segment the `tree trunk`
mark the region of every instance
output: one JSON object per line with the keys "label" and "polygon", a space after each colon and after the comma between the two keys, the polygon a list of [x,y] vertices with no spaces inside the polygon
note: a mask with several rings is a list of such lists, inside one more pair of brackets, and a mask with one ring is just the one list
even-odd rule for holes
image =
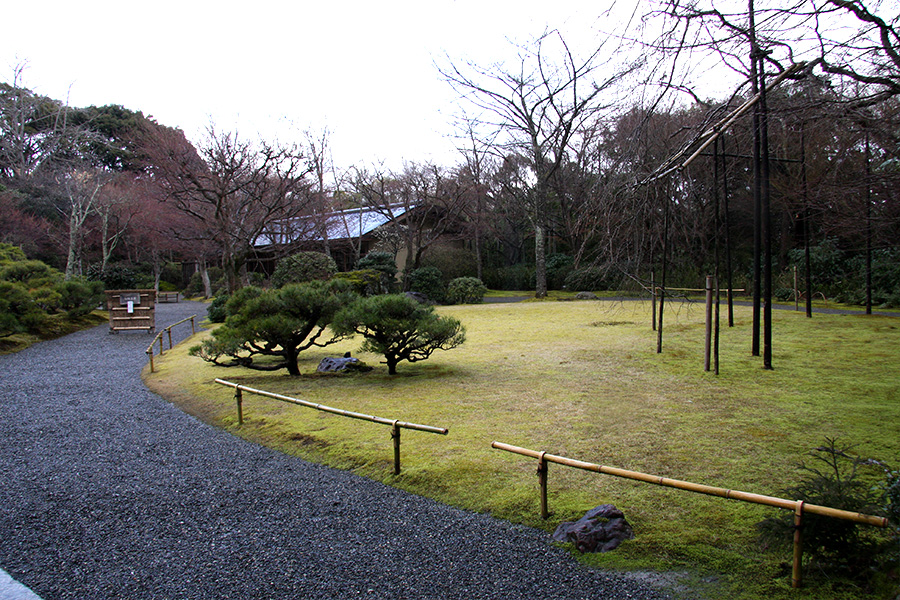
{"label": "tree trunk", "polygon": [[541,224],[535,223],[535,278],[536,282],[535,295],[536,298],[545,298],[547,294],[546,252],[545,241],[545,230]]}

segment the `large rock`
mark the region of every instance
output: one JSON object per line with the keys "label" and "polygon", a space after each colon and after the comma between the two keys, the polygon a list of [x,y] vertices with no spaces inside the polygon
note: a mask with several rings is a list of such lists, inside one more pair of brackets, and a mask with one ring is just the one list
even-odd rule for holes
{"label": "large rock", "polygon": [[317,372],[336,372],[359,371],[363,372],[372,370],[373,369],[357,358],[345,355],[344,357],[325,357],[320,363],[317,368]]}
{"label": "large rock", "polygon": [[606,552],[614,549],[619,546],[622,541],[634,538],[633,530],[626,520],[623,513],[612,504],[604,504],[588,511],[582,518],[575,522],[564,522],[559,525],[553,534],[553,540],[564,543],[573,543],[579,552]]}

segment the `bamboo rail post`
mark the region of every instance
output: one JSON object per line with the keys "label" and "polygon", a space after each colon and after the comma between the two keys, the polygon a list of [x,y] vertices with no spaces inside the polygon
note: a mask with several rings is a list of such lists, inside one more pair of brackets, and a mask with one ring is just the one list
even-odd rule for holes
{"label": "bamboo rail post", "polygon": [[545,520],[550,517],[549,516],[547,493],[548,477],[548,468],[549,464],[545,459],[546,451],[542,451],[538,459],[538,465],[537,472],[539,480],[540,490],[541,514],[541,518]]}
{"label": "bamboo rail post", "polygon": [[792,584],[792,588],[800,588],[802,584],[802,515],[805,501],[799,500],[796,503],[794,518],[793,553]]}
{"label": "bamboo rail post", "polygon": [[712,328],[713,297],[712,276],[707,275],[706,278],[706,319],[705,342],[705,354],[704,371],[709,372],[711,369],[711,354]]}
{"label": "bamboo rail post", "polygon": [[162,333],[161,331],[158,337],[160,346],[159,353],[161,355],[163,355],[164,351],[164,342],[162,337]]}
{"label": "bamboo rail post", "polygon": [[399,420],[394,420],[391,426],[391,436],[393,444],[394,454],[394,475],[399,475],[401,470],[400,463],[400,446],[401,442],[400,435],[400,429],[398,425]]}
{"label": "bamboo rail post", "polygon": [[172,330],[171,326],[167,328],[167,329],[170,347],[170,351],[173,347]]}
{"label": "bamboo rail post", "polygon": [[235,387],[235,391],[234,396],[236,402],[238,417],[238,422],[239,426],[243,424],[242,396],[242,391],[239,387]]}
{"label": "bamboo rail post", "polygon": [[149,355],[150,370],[152,374],[153,373],[155,372],[154,369],[153,353],[152,344],[151,347],[147,349],[146,353]]}
{"label": "bamboo rail post", "polygon": [[192,330],[192,334],[193,336],[196,332],[195,327],[195,316],[191,316],[190,319],[191,326]]}

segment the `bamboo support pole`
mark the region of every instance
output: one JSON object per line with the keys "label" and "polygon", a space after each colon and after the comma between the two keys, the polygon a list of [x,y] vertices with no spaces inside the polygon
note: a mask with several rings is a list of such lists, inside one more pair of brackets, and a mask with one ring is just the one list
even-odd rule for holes
{"label": "bamboo support pole", "polygon": [[394,474],[400,474],[400,429],[408,429],[444,435],[448,435],[448,428],[443,428],[418,424],[391,419],[335,408],[318,403],[311,402],[245,386],[217,378],[214,382],[222,385],[232,387],[236,390],[235,397],[238,404],[238,412],[239,424],[243,423],[242,403],[240,393],[245,392],[337,415],[360,420],[364,420],[391,426],[391,434],[394,451]]}
{"label": "bamboo support pole", "polygon": [[243,425],[243,415],[242,400],[243,402],[242,394],[242,390],[239,388],[235,388],[235,392],[234,397],[237,405],[238,423],[239,425]]}
{"label": "bamboo support pole", "polygon": [[171,326],[167,328],[169,343],[170,349],[170,351],[173,347],[172,328]]}
{"label": "bamboo support pole", "polygon": [[394,456],[394,475],[399,475],[401,470],[400,458],[401,432],[400,428],[398,426],[398,421],[395,420],[391,426],[391,437],[393,442]]}
{"label": "bamboo support pole", "polygon": [[151,373],[155,372],[154,369],[154,364],[152,347],[146,351],[149,357],[150,369]]}
{"label": "bamboo support pole", "polygon": [[713,280],[712,276],[706,276],[706,317],[705,340],[705,355],[704,370],[708,373],[711,369],[711,359],[712,341],[713,325],[712,321],[713,313],[713,288],[712,284]]}
{"label": "bamboo support pole", "polygon": [[159,349],[159,354],[163,356],[164,350],[164,343],[162,335],[162,330],[159,335],[158,333],[157,340],[158,338],[160,348]]}
{"label": "bamboo support pole", "polygon": [[158,333],[151,342],[146,351],[149,357],[151,373],[155,372],[153,359],[154,347],[158,340],[160,347],[159,354],[162,355],[164,350],[163,334],[167,332],[169,337],[170,351],[173,347],[172,333],[171,331],[174,327],[189,320],[191,321],[192,335],[196,333],[194,322],[196,315],[192,315],[173,324],[165,328]]}
{"label": "bamboo support pole", "polygon": [[805,506],[804,502],[798,500],[795,505],[794,520],[793,551],[792,584],[792,588],[797,588],[801,587],[802,581],[802,516]]}
{"label": "bamboo support pole", "polygon": [[549,515],[547,492],[548,476],[548,463],[545,459],[546,452],[541,452],[538,459],[539,460],[537,473],[538,473],[540,487],[541,515],[542,519],[547,519]]}

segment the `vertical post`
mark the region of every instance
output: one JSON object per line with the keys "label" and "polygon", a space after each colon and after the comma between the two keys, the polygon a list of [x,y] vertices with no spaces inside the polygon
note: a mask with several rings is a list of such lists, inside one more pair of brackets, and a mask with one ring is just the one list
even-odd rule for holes
{"label": "vertical post", "polygon": [[799,499],[795,504],[794,527],[793,554],[792,588],[800,588],[802,584],[802,517],[804,502]]}
{"label": "vertical post", "polygon": [[172,331],[170,326],[169,328],[167,328],[168,335],[170,347],[170,351],[173,348]]}
{"label": "vertical post", "polygon": [[393,441],[394,455],[394,475],[399,475],[401,471],[400,462],[400,429],[398,426],[398,421],[394,420],[392,424],[391,433],[391,437]]}
{"label": "vertical post", "polygon": [[541,511],[541,518],[546,520],[549,516],[547,493],[547,487],[548,463],[545,459],[546,450],[540,453],[537,473],[539,478]]}
{"label": "vertical post", "polygon": [[159,353],[161,355],[163,355],[164,351],[164,344],[163,337],[161,334],[159,337],[159,342],[160,346]]}
{"label": "vertical post", "polygon": [[704,369],[707,373],[711,368],[711,346],[712,336],[713,288],[713,277],[708,275],[705,282],[706,296],[706,320],[705,343],[705,356]]}
{"label": "vertical post", "polygon": [[795,311],[799,311],[799,300],[798,277],[798,270],[796,264],[793,268],[794,284],[795,309]]}
{"label": "vertical post", "polygon": [[651,288],[652,310],[652,330],[656,331],[657,328],[656,323],[657,316],[656,314],[657,298],[657,294],[655,278],[655,274],[651,271]]}
{"label": "vertical post", "polygon": [[242,393],[241,389],[236,387],[234,397],[236,402],[238,415],[238,424],[241,425],[243,424],[242,399]]}
{"label": "vertical post", "polygon": [[153,351],[152,348],[148,349],[147,353],[149,357],[150,367],[151,373],[155,372],[154,371]]}
{"label": "vertical post", "polygon": [[195,328],[195,324],[193,315],[190,319],[192,330],[192,335],[196,333]]}

